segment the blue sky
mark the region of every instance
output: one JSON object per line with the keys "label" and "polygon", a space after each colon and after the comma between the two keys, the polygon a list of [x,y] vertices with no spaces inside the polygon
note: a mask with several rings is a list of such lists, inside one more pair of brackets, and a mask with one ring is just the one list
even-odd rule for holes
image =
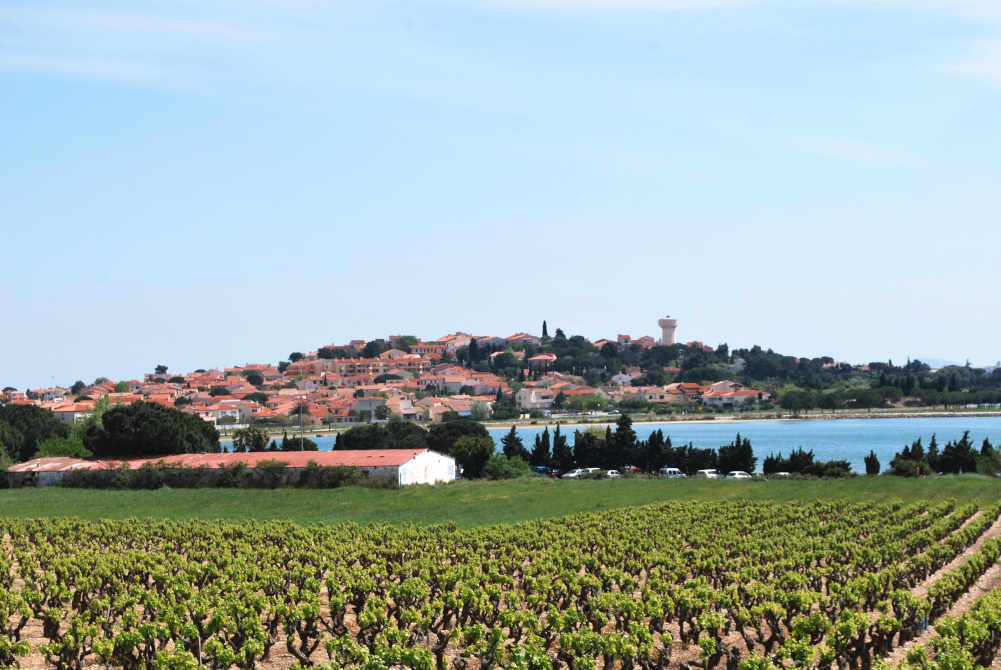
{"label": "blue sky", "polygon": [[459,329],[482,335],[539,330],[541,322],[593,337],[656,334],[655,319],[667,312],[680,318],[679,338],[859,361],[934,355],[986,365],[999,359],[1001,253],[1001,5],[993,0],[776,1],[760,0],[224,0],[74,3],[6,1],[0,4],[0,311],[0,384],[20,387],[137,376],[161,362],[176,371],[277,359],[324,344],[403,332],[431,338]]}

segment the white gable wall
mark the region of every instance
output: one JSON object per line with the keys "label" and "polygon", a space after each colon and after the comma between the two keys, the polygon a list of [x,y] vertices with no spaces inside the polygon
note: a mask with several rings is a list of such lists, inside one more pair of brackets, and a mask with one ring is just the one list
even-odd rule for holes
{"label": "white gable wall", "polygon": [[399,468],[399,485],[426,484],[454,481],[456,474],[456,464],[454,458],[429,450],[419,454]]}

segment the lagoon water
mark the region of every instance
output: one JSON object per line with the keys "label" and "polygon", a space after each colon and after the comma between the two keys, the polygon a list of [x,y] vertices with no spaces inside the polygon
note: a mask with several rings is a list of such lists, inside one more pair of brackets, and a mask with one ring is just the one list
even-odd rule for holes
{"label": "lagoon water", "polygon": [[[635,424],[634,428],[639,439],[646,439],[653,430],[660,429],[677,446],[691,442],[699,448],[715,448],[730,443],[738,433],[750,439],[760,468],[765,455],[781,452],[786,455],[795,448],[812,449],[817,460],[848,460],[856,472],[864,472],[864,457],[873,449],[885,470],[896,452],[920,436],[926,446],[934,433],[941,447],[949,440],[958,440],[966,429],[978,450],[985,437],[996,445],[1001,444],[1001,417],[919,417],[911,418],[849,419],[784,421],[663,423]],[[531,449],[536,435],[542,432],[544,425],[518,427],[518,432],[527,448]],[[312,437],[322,451],[333,449],[334,436]],[[490,429],[490,433],[500,449],[500,440],[510,429]],[[573,444],[574,428],[565,428],[569,441]]]}

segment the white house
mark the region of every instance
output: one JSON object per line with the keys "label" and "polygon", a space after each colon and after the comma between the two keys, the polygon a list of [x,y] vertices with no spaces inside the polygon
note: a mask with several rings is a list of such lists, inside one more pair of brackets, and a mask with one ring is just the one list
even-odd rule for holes
{"label": "white house", "polygon": [[454,458],[426,449],[387,449],[383,450],[356,450],[186,454],[156,458],[122,461],[92,461],[70,458],[41,458],[9,467],[9,473],[34,473],[37,484],[43,486],[57,483],[65,472],[81,469],[91,470],[126,466],[136,470],[146,464],[216,469],[241,463],[254,470],[261,461],[283,462],[289,470],[305,469],[311,462],[322,467],[346,467],[355,468],[370,478],[389,481],[401,486],[448,482],[456,479],[456,464]]}
{"label": "white house", "polygon": [[524,387],[516,393],[515,398],[518,407],[524,409],[547,409],[551,408],[556,395],[552,390],[542,387]]}

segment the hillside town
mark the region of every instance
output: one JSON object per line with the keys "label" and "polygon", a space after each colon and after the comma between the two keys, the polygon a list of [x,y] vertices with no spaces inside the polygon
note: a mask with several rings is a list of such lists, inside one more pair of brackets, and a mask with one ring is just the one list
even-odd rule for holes
{"label": "hillside town", "polygon": [[[383,421],[395,416],[404,420],[436,422],[452,417],[511,419],[544,416],[562,412],[593,412],[618,407],[643,407],[673,411],[691,408],[741,409],[770,401],[771,394],[726,378],[707,383],[677,381],[679,366],[649,364],[649,360],[677,360],[681,350],[714,352],[703,343],[673,344],[673,330],[659,341],[649,336],[632,339],[628,334],[592,342],[578,335],[567,339],[559,329],[551,338],[544,323],[541,337],[521,331],[508,336],[478,336],[458,331],[430,341],[399,335],[368,341],[358,340],[325,346],[307,353],[293,352],[286,361],[175,373],[163,364],[141,378],[117,381],[99,377],[95,382],[24,390],[4,388],[0,400],[8,404],[32,404],[52,411],[61,421],[71,424],[83,421],[100,402],[118,405],[144,401],[177,408],[217,426],[309,424],[314,425],[354,424]],[[739,359],[732,368],[740,371]],[[629,362],[648,361],[646,366]]]}

